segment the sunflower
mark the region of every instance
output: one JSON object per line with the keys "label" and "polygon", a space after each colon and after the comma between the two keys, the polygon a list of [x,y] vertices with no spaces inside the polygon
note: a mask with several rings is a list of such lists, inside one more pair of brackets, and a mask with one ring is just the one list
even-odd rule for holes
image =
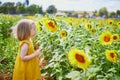
{"label": "sunflower", "polygon": [[60,33],[60,37],[61,37],[63,38],[67,36],[67,32],[64,30],[63,29]]}
{"label": "sunflower", "polygon": [[108,31],[105,32],[100,35],[100,41],[102,44],[103,45],[108,45],[112,43],[113,39],[112,38],[112,34]]}
{"label": "sunflower", "polygon": [[88,24],[85,24],[85,26],[87,30],[91,30],[92,27],[90,23],[86,23]]}
{"label": "sunflower", "polygon": [[71,64],[80,68],[84,69],[88,68],[91,62],[88,58],[86,54],[85,54],[83,50],[81,50],[74,48],[75,49],[71,49],[68,54],[68,58]]}
{"label": "sunflower", "polygon": [[116,62],[117,60],[117,55],[115,51],[116,50],[106,50],[105,53],[107,59],[112,62]]}
{"label": "sunflower", "polygon": [[80,20],[79,19],[75,19],[73,23],[74,26],[78,27],[80,24]]}
{"label": "sunflower", "polygon": [[112,20],[108,20],[108,24],[110,25],[113,25],[114,23],[114,21]]}
{"label": "sunflower", "polygon": [[56,32],[58,30],[58,26],[56,24],[53,20],[46,20],[45,25],[48,30],[52,32]]}
{"label": "sunflower", "polygon": [[119,35],[117,34],[113,34],[112,37],[114,41],[118,41],[119,39]]}
{"label": "sunflower", "polygon": [[120,22],[117,22],[117,25],[120,29]]}
{"label": "sunflower", "polygon": [[84,22],[85,22],[85,18],[81,18],[81,21]]}
{"label": "sunflower", "polygon": [[72,24],[74,20],[74,18],[70,17],[69,18],[68,17],[66,21],[69,25],[73,25]]}
{"label": "sunflower", "polygon": [[92,29],[91,32],[93,34],[96,32],[95,29]]}

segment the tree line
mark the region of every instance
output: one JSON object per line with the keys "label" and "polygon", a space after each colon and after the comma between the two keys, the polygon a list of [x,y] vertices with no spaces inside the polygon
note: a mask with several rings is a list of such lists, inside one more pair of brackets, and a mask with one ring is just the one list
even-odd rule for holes
{"label": "tree line", "polygon": [[50,5],[46,10],[45,12],[44,12],[42,8],[43,7],[35,4],[33,4],[29,5],[29,0],[25,0],[27,1],[25,3],[17,2],[18,3],[10,2],[6,2],[4,3],[0,2],[0,13],[7,14],[32,14],[30,15],[38,13],[39,14],[43,14],[46,12],[51,13],[56,13],[57,11],[57,10],[54,5]]}
{"label": "tree line", "polygon": [[116,17],[120,17],[120,10],[112,11],[113,12],[108,12],[107,8],[106,7],[102,7],[104,8],[99,9],[98,14],[99,16],[104,17],[109,17],[113,18]]}

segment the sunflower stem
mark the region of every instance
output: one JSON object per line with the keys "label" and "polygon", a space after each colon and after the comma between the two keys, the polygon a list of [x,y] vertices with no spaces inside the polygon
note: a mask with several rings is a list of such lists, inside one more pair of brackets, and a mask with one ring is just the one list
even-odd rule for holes
{"label": "sunflower stem", "polygon": [[85,72],[85,76],[83,80],[87,80],[87,74],[86,76],[87,69],[85,69],[84,72]]}
{"label": "sunflower stem", "polygon": [[120,61],[118,59],[117,63],[118,67],[118,75],[120,71]]}

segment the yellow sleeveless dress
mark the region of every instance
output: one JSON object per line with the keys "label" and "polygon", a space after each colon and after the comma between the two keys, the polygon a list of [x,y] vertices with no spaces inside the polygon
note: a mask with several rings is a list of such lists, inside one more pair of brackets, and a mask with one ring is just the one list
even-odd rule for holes
{"label": "yellow sleeveless dress", "polygon": [[38,58],[36,57],[28,61],[22,61],[20,57],[20,48],[23,43],[27,43],[28,45],[28,51],[27,55],[29,55],[33,53],[34,53],[34,48],[32,42],[25,40],[24,40],[20,42],[19,48],[15,63],[14,68],[13,76],[13,80],[40,80],[40,76],[41,77],[39,65]]}

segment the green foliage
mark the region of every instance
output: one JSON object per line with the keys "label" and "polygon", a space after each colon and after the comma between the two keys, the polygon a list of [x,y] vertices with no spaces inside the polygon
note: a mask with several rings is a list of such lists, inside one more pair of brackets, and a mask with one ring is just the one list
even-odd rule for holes
{"label": "green foliage", "polygon": [[13,71],[15,59],[17,52],[18,45],[17,41],[13,38],[9,38],[5,39],[3,40],[5,41],[1,40],[2,43],[0,43],[0,49],[1,47],[0,52],[0,72],[7,73],[12,73]]}
{"label": "green foliage", "polygon": [[1,15],[0,13],[0,34],[2,39],[4,40],[4,39],[9,37],[10,36],[9,33],[10,27],[14,26],[12,25],[15,24],[18,19],[19,21],[19,17],[17,17],[13,18],[12,16],[8,15],[4,16],[6,15]]}
{"label": "green foliage", "polygon": [[6,72],[4,73],[11,72],[12,73],[13,72],[13,68],[15,57],[17,50],[16,52],[17,48],[16,50],[17,46],[17,44],[14,38],[10,37],[9,30],[11,26],[14,26],[12,25],[16,23],[16,21],[20,18],[18,17],[14,17],[14,18],[9,15],[1,15],[0,13],[0,72]]}

